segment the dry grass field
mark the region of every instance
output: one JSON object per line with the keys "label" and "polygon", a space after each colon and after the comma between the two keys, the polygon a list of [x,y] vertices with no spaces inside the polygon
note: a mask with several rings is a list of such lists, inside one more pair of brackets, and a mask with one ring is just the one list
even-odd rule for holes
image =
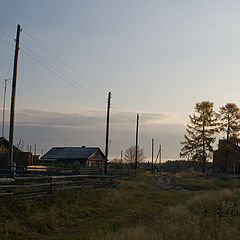
{"label": "dry grass field", "polygon": [[[30,240],[34,239],[59,240],[95,239],[104,240],[174,240],[178,239],[185,240],[216,239],[220,240],[227,239],[235,240],[240,239],[240,200],[239,179],[234,179],[223,181],[214,177],[197,174],[158,175],[140,174],[136,178],[120,179],[120,187],[113,189],[88,189],[70,192],[64,192],[40,202],[29,202],[13,204],[0,207],[0,240]],[[171,178],[170,184],[181,190],[163,190],[159,184],[159,178]]]}

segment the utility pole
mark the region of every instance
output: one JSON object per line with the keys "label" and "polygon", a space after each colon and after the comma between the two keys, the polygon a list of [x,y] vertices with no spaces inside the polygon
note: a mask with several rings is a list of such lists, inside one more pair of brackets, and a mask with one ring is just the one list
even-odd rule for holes
{"label": "utility pole", "polygon": [[2,125],[2,137],[4,137],[4,131],[5,125],[4,127],[5,123],[5,110],[6,100],[6,96],[7,82],[9,80],[5,79],[4,94],[3,106],[3,110]]}
{"label": "utility pole", "polygon": [[109,125],[110,113],[111,97],[111,92],[109,92],[108,95],[108,99],[107,114],[106,132],[106,136],[105,151],[105,156],[104,169],[104,173],[106,176],[107,172],[107,168],[108,154],[109,138]]}
{"label": "utility pole", "polygon": [[17,25],[16,44],[15,49],[14,64],[13,71],[12,86],[11,105],[10,119],[9,138],[9,144],[8,161],[8,165],[10,169],[13,168],[15,168],[16,164],[14,163],[13,162],[13,149],[14,131],[14,126],[15,108],[15,104],[16,88],[17,74],[18,60],[19,46],[20,38],[20,34],[21,28],[19,24]]}
{"label": "utility pole", "polygon": [[153,170],[154,164],[153,165],[154,151],[154,138],[152,138],[152,166],[151,170],[152,168],[152,173],[154,173],[154,168]]}
{"label": "utility pole", "polygon": [[162,152],[162,148],[160,144],[159,147],[159,172],[161,172],[161,164],[162,154],[161,150]]}
{"label": "utility pole", "polygon": [[137,114],[136,125],[136,142],[135,157],[135,170],[137,170],[138,164],[138,138],[139,124],[139,114]]}
{"label": "utility pole", "polygon": [[36,141],[34,144],[34,155],[36,155],[37,147]]}
{"label": "utility pole", "polygon": [[121,149],[120,156],[120,160],[122,164],[123,151]]}

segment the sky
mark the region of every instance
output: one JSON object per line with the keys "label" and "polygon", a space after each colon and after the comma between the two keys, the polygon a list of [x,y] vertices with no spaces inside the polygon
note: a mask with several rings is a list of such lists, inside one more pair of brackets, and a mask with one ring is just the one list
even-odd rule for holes
{"label": "sky", "polygon": [[[105,146],[105,124],[108,91],[112,92],[110,132],[110,158],[120,156],[120,151],[135,143],[136,113],[140,114],[139,146],[144,149],[146,157],[151,158],[151,138],[155,139],[156,156],[159,143],[162,145],[164,159],[178,159],[188,115],[193,113],[196,102],[208,100],[214,102],[216,110],[230,101],[239,105],[240,73],[240,2],[229,0],[181,0],[166,1],[162,0],[46,0],[0,0],[0,108],[2,108],[4,79],[12,77],[14,46],[14,40],[16,33],[16,24],[20,24],[22,28],[20,43],[16,106],[15,143],[22,139],[26,145],[33,145],[36,141],[38,152],[47,151],[54,146],[100,146],[104,152]],[[11,82],[7,90],[7,106],[9,110],[10,102]],[[7,111],[5,136],[8,138],[9,111]]]}

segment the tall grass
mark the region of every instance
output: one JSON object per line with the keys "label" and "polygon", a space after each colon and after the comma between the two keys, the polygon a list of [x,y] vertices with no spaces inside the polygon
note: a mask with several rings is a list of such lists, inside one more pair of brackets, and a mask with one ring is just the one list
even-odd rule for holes
{"label": "tall grass", "polygon": [[211,191],[197,194],[186,202],[179,204],[176,206],[168,206],[157,219],[150,224],[139,224],[131,226],[126,226],[115,232],[109,233],[99,239],[110,240],[135,240],[139,239],[154,240],[178,240],[176,239],[185,240],[224,240],[228,239],[235,240],[240,240],[240,191],[236,190],[222,189],[224,190]]}
{"label": "tall grass", "polygon": [[201,189],[206,183],[211,184],[211,190],[197,191],[165,191],[159,188],[156,183],[159,176],[154,176],[150,175],[141,175],[136,178],[121,180],[120,187],[112,190],[101,189],[95,190],[94,189],[69,192],[63,192],[46,200],[39,202],[30,202],[14,204],[0,207],[0,240],[36,240],[40,239],[53,240],[85,240],[89,239],[108,240],[114,239],[118,240],[153,239],[173,240],[178,239],[182,240],[187,239],[199,240],[202,239],[239,239],[240,234],[239,230],[240,202],[240,193],[235,182],[230,181],[220,185],[217,179],[202,176],[198,178],[187,175],[177,177],[177,181],[183,185],[187,185],[194,188],[198,185]]}

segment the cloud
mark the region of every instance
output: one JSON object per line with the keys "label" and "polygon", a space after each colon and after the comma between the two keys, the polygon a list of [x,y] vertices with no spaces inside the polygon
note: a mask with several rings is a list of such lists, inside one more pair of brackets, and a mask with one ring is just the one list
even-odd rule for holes
{"label": "cloud", "polygon": [[[86,109],[78,111],[69,112],[35,109],[21,109],[16,111],[15,134],[15,143],[21,139],[25,141],[25,145],[32,145],[37,142],[39,152],[43,148],[45,152],[53,146],[100,146],[103,151],[105,146],[105,130],[106,112],[92,109]],[[151,138],[155,138],[156,145],[162,144],[163,148],[163,158],[178,158],[179,148],[179,142],[182,138],[185,128],[185,117],[179,113],[145,113],[140,113],[140,118],[139,143],[140,147],[144,149],[146,156],[151,156]],[[135,144],[136,117],[136,113],[128,111],[111,111],[110,132],[110,157],[119,156],[121,150],[125,151],[127,147]]]}

